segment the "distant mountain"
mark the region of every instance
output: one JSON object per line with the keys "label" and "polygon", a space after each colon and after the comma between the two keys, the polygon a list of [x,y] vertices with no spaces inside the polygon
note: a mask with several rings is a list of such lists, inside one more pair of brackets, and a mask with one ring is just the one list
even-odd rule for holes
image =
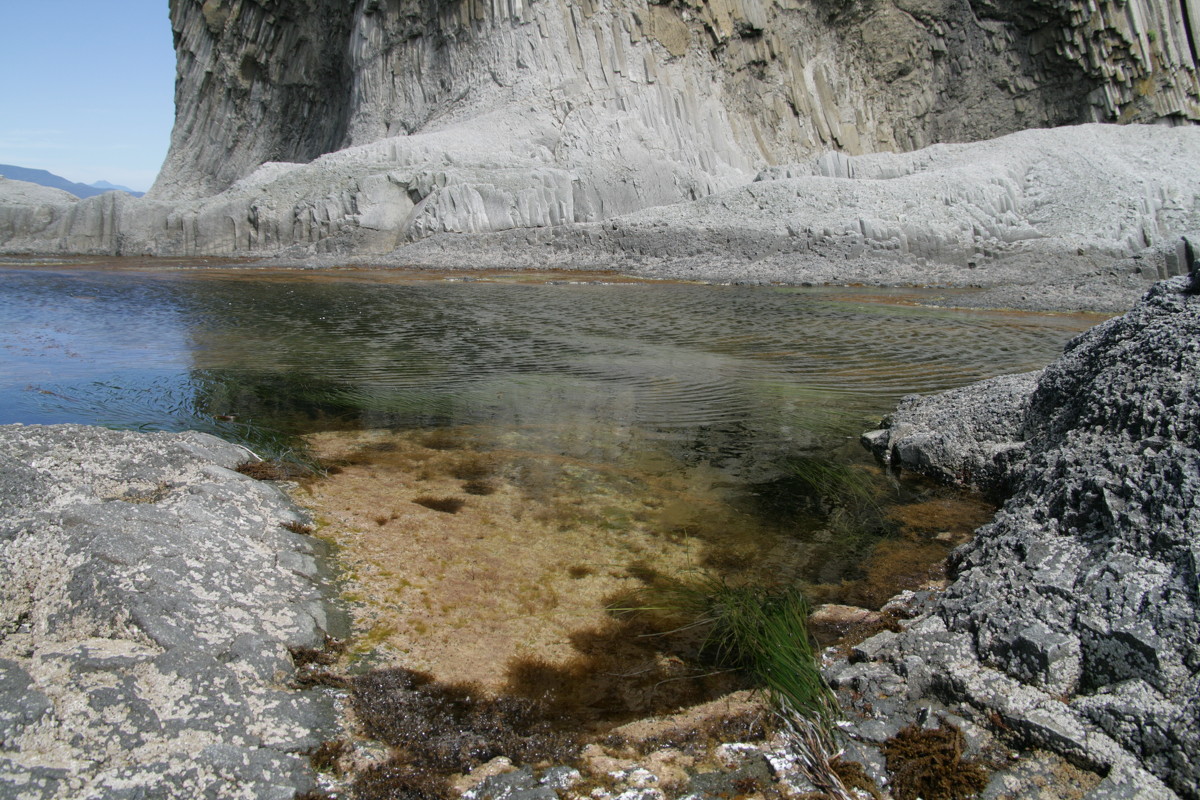
{"label": "distant mountain", "polygon": [[0,164],[0,176],[13,180],[20,180],[66,191],[80,198],[90,197],[114,190],[124,191],[134,196],[139,197],[145,193],[132,191],[126,187],[112,184],[105,181],[99,181],[91,185],[72,182],[62,177],[45,170],[28,168],[4,164]]}
{"label": "distant mountain", "polygon": [[103,191],[123,191],[137,197],[143,196],[144,192],[137,191],[125,186],[111,183],[107,181],[102,180],[90,184],[91,187],[99,189]]}

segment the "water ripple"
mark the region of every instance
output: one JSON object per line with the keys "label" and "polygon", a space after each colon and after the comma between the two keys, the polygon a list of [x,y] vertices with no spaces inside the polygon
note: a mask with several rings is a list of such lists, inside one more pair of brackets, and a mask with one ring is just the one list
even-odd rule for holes
{"label": "water ripple", "polygon": [[1090,323],[1075,317],[929,309],[873,301],[869,291],[844,300],[827,290],[661,285],[523,285],[425,282],[406,284],[219,277],[114,272],[7,270],[0,291],[0,393],[3,421],[80,421],[173,429],[231,416],[285,432],[371,425],[467,424],[550,425],[601,421],[610,428],[696,441],[738,430],[758,431],[745,446],[869,425],[906,393],[938,391],[992,375],[1035,369],[1051,360],[1069,337]]}

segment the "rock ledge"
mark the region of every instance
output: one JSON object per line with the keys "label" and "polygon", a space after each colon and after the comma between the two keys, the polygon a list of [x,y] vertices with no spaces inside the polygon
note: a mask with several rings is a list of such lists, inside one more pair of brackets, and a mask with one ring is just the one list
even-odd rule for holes
{"label": "rock ledge", "polygon": [[304,520],[280,490],[232,470],[250,457],[248,451],[205,434],[141,434],[74,425],[30,426],[0,426],[0,798],[231,798],[288,800],[314,786],[306,753],[335,723],[327,698],[289,688],[294,669],[288,648],[321,646],[330,624],[317,561],[320,542],[281,527]]}

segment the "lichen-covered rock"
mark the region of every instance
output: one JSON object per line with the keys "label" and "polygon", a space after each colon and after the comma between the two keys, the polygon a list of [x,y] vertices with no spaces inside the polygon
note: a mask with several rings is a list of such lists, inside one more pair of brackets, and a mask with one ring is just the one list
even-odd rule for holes
{"label": "lichen-covered rock", "polygon": [[318,542],[281,527],[302,517],[278,488],[242,476],[231,468],[250,457],[245,449],[204,434],[144,434],[78,426],[14,426],[0,426],[0,799],[39,798],[290,798],[314,784],[305,753],[329,735],[334,720],[326,699],[288,687],[294,671],[288,648],[320,646],[330,625],[317,563]]}
{"label": "lichen-covered rock", "polygon": [[[1187,276],[1158,283],[1134,309],[1075,338],[1061,358],[1046,368],[1025,398],[1016,400],[1006,384],[976,386],[957,421],[942,396],[929,403],[966,440],[991,388],[1004,408],[1025,410],[1023,420],[982,425],[989,439],[1017,436],[1024,455],[1007,476],[1012,492],[1000,513],[951,557],[953,583],[881,656],[877,666],[910,673],[909,691],[965,701],[992,714],[1032,744],[1055,751],[1086,767],[1110,771],[1106,791],[1116,792],[1121,781],[1139,788],[1134,796],[1200,797],[1200,600],[1197,590],[1197,565],[1200,552],[1200,299]],[[969,447],[947,450],[936,445],[921,456],[930,463],[947,456],[951,473]],[[1147,770],[1165,785],[1159,787],[1139,770]]]}

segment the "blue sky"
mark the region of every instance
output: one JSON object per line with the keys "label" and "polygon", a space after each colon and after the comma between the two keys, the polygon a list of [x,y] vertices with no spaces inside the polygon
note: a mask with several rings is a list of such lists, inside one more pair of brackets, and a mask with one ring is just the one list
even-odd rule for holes
{"label": "blue sky", "polygon": [[150,187],[166,155],[174,113],[173,100],[175,63],[167,0],[0,0],[0,163],[45,169],[77,182],[89,184],[101,179],[142,191]]}

